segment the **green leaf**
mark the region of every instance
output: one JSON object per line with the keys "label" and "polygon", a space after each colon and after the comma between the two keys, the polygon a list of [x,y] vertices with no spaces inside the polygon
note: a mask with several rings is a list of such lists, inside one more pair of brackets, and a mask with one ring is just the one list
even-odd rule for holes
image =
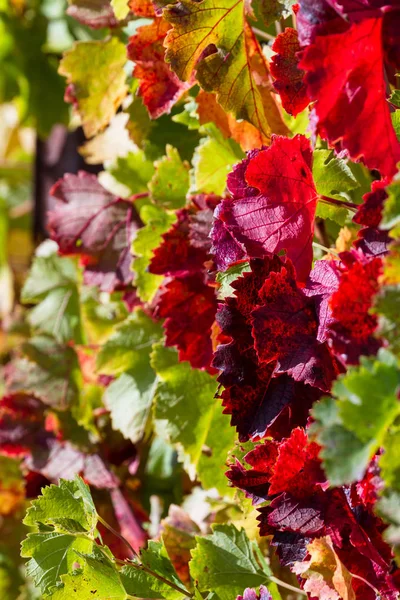
{"label": "green leaf", "polygon": [[281,3],[277,0],[252,0],[252,7],[256,12],[259,12],[264,22],[267,27],[276,21],[286,18],[290,15],[291,7],[295,4],[295,0],[283,0]]}
{"label": "green leaf", "polygon": [[150,302],[162,281],[163,277],[158,275],[154,275],[148,272],[148,268],[153,252],[160,244],[162,240],[162,234],[168,231],[176,219],[176,215],[159,207],[151,205],[145,205],[140,212],[141,219],[146,225],[138,231],[132,246],[133,253],[136,257],[133,263],[133,269],[135,273],[135,284],[138,294],[142,301]]}
{"label": "green leaf", "polygon": [[111,167],[109,171],[114,178],[120,183],[126,186],[131,194],[134,194],[147,191],[147,186],[154,173],[154,167],[152,162],[146,158],[146,156],[143,151],[139,150],[136,152],[131,152],[125,157],[117,159],[116,164]]}
{"label": "green leaf", "polygon": [[198,105],[194,98],[190,98],[185,104],[182,112],[172,116],[172,121],[185,125],[189,130],[198,130],[200,126],[198,113],[197,112]]}
{"label": "green leaf", "polygon": [[82,565],[82,568],[61,577],[63,587],[58,587],[52,594],[52,600],[70,600],[74,598],[78,600],[127,600],[127,595],[123,586],[118,572],[114,564],[98,549],[95,546],[91,555],[76,552],[76,561]]}
{"label": "green leaf", "polygon": [[149,184],[149,188],[152,199],[155,203],[169,209],[175,209],[182,208],[186,202],[186,197],[189,187],[189,174],[188,167],[182,161],[178,151],[173,147],[167,144],[166,151],[166,156],[155,162],[155,172]]}
{"label": "green leaf", "polygon": [[398,226],[400,222],[400,179],[396,178],[386,189],[388,196],[384,204],[382,219],[380,226],[385,229],[392,229]]}
{"label": "green leaf", "polygon": [[59,410],[65,410],[78,399],[78,387],[81,377],[76,353],[71,347],[59,344],[50,337],[38,336],[31,339],[23,345],[23,351],[27,358],[20,358],[13,361],[8,381],[8,388],[10,392],[20,392],[34,395],[50,406]]}
{"label": "green leaf", "polygon": [[227,489],[223,469],[228,451],[233,444],[234,436],[229,424],[229,418],[222,414],[220,400],[215,398],[217,383],[214,377],[203,371],[192,369],[188,362],[179,362],[176,350],[156,344],[152,357],[152,365],[159,378],[155,394],[155,417],[165,423],[165,432],[172,443],[177,443],[183,450],[189,462],[188,470],[196,469],[205,487],[216,487],[222,493],[226,493]]}
{"label": "green leaf", "polygon": [[146,598],[172,600],[182,599],[182,595],[185,591],[185,587],[178,577],[169,557],[163,542],[149,541],[148,548],[141,552],[141,561],[143,565],[164,578],[173,583],[182,589],[182,593],[175,590],[155,577],[148,573],[132,566],[124,566],[121,572],[121,579],[128,594],[140,598]]}
{"label": "green leaf", "polygon": [[138,442],[144,435],[149,418],[155,389],[155,374],[150,365],[150,354],[153,344],[161,339],[162,331],[161,325],[151,320],[142,310],[136,310],[115,332],[101,349],[97,361],[97,368],[105,374],[121,375],[109,385],[105,393],[104,401],[111,413],[111,418],[114,429],[121,431],[125,438],[129,439],[134,443]]}
{"label": "green leaf", "polygon": [[388,526],[383,535],[384,539],[391,545],[397,547],[397,558],[399,558],[400,536],[400,493],[391,491],[385,490],[379,500],[376,506],[376,511],[384,520],[388,525]]}
{"label": "green leaf", "polygon": [[111,5],[114,11],[115,17],[119,20],[123,20],[128,15],[129,11],[128,0],[111,0]]}
{"label": "green leaf", "polygon": [[86,137],[91,137],[103,129],[108,124],[126,95],[127,89],[125,82],[126,78],[124,67],[126,60],[126,46],[115,37],[110,37],[109,39],[98,41],[88,41],[76,42],[73,47],[64,54],[59,67],[59,73],[66,76],[68,85],[73,85],[72,92]]}
{"label": "green leaf", "polygon": [[25,558],[32,557],[27,564],[27,575],[32,578],[36,586],[40,588],[41,592],[45,594],[60,581],[61,576],[72,570],[74,564],[77,560],[77,556],[75,551],[87,552],[91,552],[93,544],[90,540],[77,537],[72,535],[55,532],[50,532],[46,533],[38,533],[28,534],[27,538],[22,542],[21,551],[21,556]]}
{"label": "green leaf", "polygon": [[119,430],[126,439],[130,439],[135,444],[143,438],[150,415],[152,403],[154,396],[156,381],[154,371],[149,367],[141,366],[137,369],[123,374],[114,381],[107,387],[104,398],[105,404],[110,411],[111,418],[113,429]]}
{"label": "green leaf", "polygon": [[243,592],[246,587],[255,587],[268,583],[270,573],[263,571],[257,560],[253,546],[243,529],[238,531],[234,525],[223,524],[214,526],[212,535],[196,538],[197,545],[192,554],[192,559],[190,563],[190,572],[192,577],[197,583],[200,592],[215,591],[221,600],[231,600]]}
{"label": "green leaf", "polygon": [[228,482],[225,475],[226,469],[226,464],[228,452],[232,449],[236,439],[235,429],[230,424],[230,420],[229,416],[223,413],[223,408],[219,399],[215,399],[212,419],[210,423],[208,432],[197,467],[198,476],[202,484],[205,489],[216,488],[219,493],[223,496],[233,496],[235,492],[234,488],[228,486]]}
{"label": "green leaf", "polygon": [[234,265],[230,267],[224,272],[218,272],[216,276],[216,281],[220,286],[218,289],[218,299],[224,299],[232,296],[235,290],[231,285],[234,281],[244,273],[250,271],[250,265],[248,261],[244,261]]}
{"label": "green leaf", "polygon": [[393,356],[386,351],[380,350],[377,360],[362,357],[360,366],[352,368],[333,385],[333,393],[336,399],[326,398],[315,405],[312,412],[315,422],[312,429],[322,447],[321,455],[326,473],[332,485],[344,485],[362,478],[370,458],[383,443],[388,430],[400,412],[400,408],[397,396],[400,383],[400,372]]}
{"label": "green leaf", "polygon": [[73,481],[69,481],[61,479],[58,485],[51,485],[43,488],[42,495],[32,502],[23,521],[25,525],[32,526],[41,523],[48,525],[52,525],[64,531],[74,533],[81,531],[93,531],[97,523],[97,513],[88,487],[78,475]]}
{"label": "green leaf", "polygon": [[108,375],[118,375],[144,364],[149,364],[149,357],[153,344],[159,340],[162,334],[162,329],[159,323],[155,322],[140,309],[132,313],[124,323],[120,325],[102,347],[98,355],[96,364],[97,370]]}
{"label": "green leaf", "polygon": [[208,137],[202,139],[193,156],[193,168],[191,180],[191,193],[214,193],[220,195],[224,193],[226,186],[226,181],[228,173],[232,170],[233,165],[237,163],[245,156],[240,147],[234,140],[225,138],[222,134],[212,123],[203,127],[204,131],[209,134]]}
{"label": "green leaf", "polygon": [[[313,174],[318,194],[329,197],[341,200],[346,200],[346,195],[349,191],[359,187],[359,183],[348,166],[345,160],[336,158],[332,150],[318,149],[314,151],[313,160]],[[316,215],[322,219],[328,218],[336,222],[340,225],[344,224],[348,215],[348,209],[330,205],[320,201],[317,206],[317,210]]]}
{"label": "green leaf", "polygon": [[34,304],[38,305],[29,312],[28,320],[32,327],[42,332],[53,335],[57,341],[62,342],[74,341],[76,343],[83,343],[83,335],[81,325],[79,295],[77,286],[78,272],[75,262],[66,257],[60,257],[55,253],[47,256],[36,256],[34,260],[29,274],[21,293],[21,301],[27,304]]}

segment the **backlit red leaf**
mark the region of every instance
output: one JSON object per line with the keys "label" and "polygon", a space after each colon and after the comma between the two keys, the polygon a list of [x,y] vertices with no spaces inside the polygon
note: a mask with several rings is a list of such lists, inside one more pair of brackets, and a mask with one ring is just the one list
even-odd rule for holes
{"label": "backlit red leaf", "polygon": [[317,36],[311,45],[305,48],[299,67],[307,72],[305,79],[310,98],[315,101],[316,129],[323,139],[346,150],[353,160],[363,159],[366,165],[372,169],[378,169],[382,175],[392,176],[396,171],[396,164],[400,159],[400,146],[393,128],[387,100],[386,85],[384,73],[384,54],[382,42],[382,18],[371,18],[352,24],[343,32]]}
{"label": "backlit red leaf", "polygon": [[133,74],[139,81],[139,93],[152,118],[156,119],[163,114],[169,113],[175,102],[192,86],[192,82],[182,82],[164,60],[165,50],[163,43],[170,25],[160,17],[156,17],[152,23],[138,28],[136,34],[131,37],[127,49],[129,59],[135,62]]}
{"label": "backlit red leaf", "polygon": [[[309,141],[303,136],[298,135],[291,139],[275,136],[270,147],[264,150],[251,152],[246,159],[239,164],[228,177],[228,187],[231,197],[223,200],[216,211],[216,215],[223,223],[224,227],[239,245],[244,247],[249,257],[259,257],[285,250],[295,267],[299,281],[305,281],[310,271],[312,258],[312,243],[317,196],[312,174],[312,153]],[[224,239],[213,233],[214,250],[220,263],[226,261],[227,250],[224,246]]]}
{"label": "backlit red leaf", "polygon": [[283,108],[290,114],[295,116],[305,108],[309,103],[306,86],[304,82],[304,72],[298,68],[298,64],[299,60],[297,54],[300,50],[297,31],[289,27],[280,34],[275,39],[272,49],[276,53],[272,58],[270,65],[271,74],[275,79],[274,86],[280,95]]}
{"label": "backlit red leaf", "polygon": [[49,213],[48,227],[52,238],[58,243],[60,255],[79,255],[85,267],[84,280],[88,285],[96,285],[106,292],[126,286],[132,279],[130,246],[135,232],[141,224],[132,202],[118,198],[102,187],[94,175],[81,171],[77,175],[67,174],[53,186],[51,193],[58,201],[55,209]]}

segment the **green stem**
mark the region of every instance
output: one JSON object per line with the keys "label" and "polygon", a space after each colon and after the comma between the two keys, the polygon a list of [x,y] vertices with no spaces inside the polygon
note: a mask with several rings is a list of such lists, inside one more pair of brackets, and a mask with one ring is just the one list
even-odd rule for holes
{"label": "green stem", "polygon": [[125,538],[119,533],[111,526],[99,515],[97,515],[98,519],[102,524],[105,528],[106,528],[117,537],[129,548],[131,552],[134,556],[138,556],[137,552],[134,549],[126,538]]}
{"label": "green stem", "polygon": [[339,256],[338,252],[321,244],[318,243],[318,242],[314,242],[312,243],[313,247],[314,247],[318,248],[326,252],[334,255],[339,257]]}
{"label": "green stem", "polygon": [[[129,566],[145,572],[162,582],[166,585],[188,598],[192,598],[195,596],[186,590],[160,575],[144,565],[140,562],[124,561],[118,560],[120,559],[115,559],[118,564],[125,566]],[[138,557],[137,552],[133,548],[130,543],[101,517],[97,514],[99,520],[102,524],[105,527],[128,546],[134,556]]]}

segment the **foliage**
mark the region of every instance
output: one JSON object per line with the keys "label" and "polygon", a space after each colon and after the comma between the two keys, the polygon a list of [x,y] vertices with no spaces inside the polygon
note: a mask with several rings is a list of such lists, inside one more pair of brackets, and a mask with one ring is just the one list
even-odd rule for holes
{"label": "foliage", "polygon": [[[67,600],[148,598],[156,600],[285,600],[306,596],[312,600],[397,600],[400,593],[400,389],[399,118],[399,2],[384,1],[163,0],[0,0],[0,434],[0,596],[6,600]],[[57,171],[45,219],[49,239],[32,247],[32,221],[36,226],[41,208],[30,201],[43,182],[38,175],[45,140],[50,163],[59,150],[57,139],[65,126],[87,139],[77,150],[89,166],[78,171],[69,155],[72,173]]]}

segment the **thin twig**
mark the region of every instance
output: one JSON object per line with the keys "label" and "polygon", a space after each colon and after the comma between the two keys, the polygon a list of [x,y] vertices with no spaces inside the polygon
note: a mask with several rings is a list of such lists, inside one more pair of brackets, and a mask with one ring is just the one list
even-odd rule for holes
{"label": "thin twig", "polygon": [[[183,595],[188,598],[193,598],[194,595],[165,578],[144,565],[140,562],[124,561],[118,559],[114,559],[120,565],[132,567],[145,572],[162,582],[166,585],[177,591]],[[99,515],[97,515],[99,520],[102,524],[105,527],[129,547],[133,555],[139,558],[138,554],[133,548],[129,542],[125,537],[120,534]]]}
{"label": "thin twig", "polygon": [[253,31],[255,35],[267,41],[274,41],[276,37],[255,27],[252,27],[252,31]]}
{"label": "thin twig", "polygon": [[123,542],[130,550],[134,556],[138,556],[137,552],[134,549],[127,539],[120,534],[99,515],[98,514],[98,519],[106,529],[107,529],[111,532]]}
{"label": "thin twig", "polygon": [[351,202],[344,201],[321,195],[319,198],[322,202],[333,205],[341,207],[344,207],[355,212],[357,211],[359,207],[355,204]]}
{"label": "thin twig", "polygon": [[302,595],[307,596],[307,593],[302,590],[283,581],[282,581],[274,576],[269,576],[270,581],[274,582],[277,585],[284,588]]}
{"label": "thin twig", "polygon": [[326,252],[327,253],[332,254],[338,257],[339,257],[339,253],[335,250],[334,250],[316,242],[314,242],[312,243],[313,247],[318,248]]}

